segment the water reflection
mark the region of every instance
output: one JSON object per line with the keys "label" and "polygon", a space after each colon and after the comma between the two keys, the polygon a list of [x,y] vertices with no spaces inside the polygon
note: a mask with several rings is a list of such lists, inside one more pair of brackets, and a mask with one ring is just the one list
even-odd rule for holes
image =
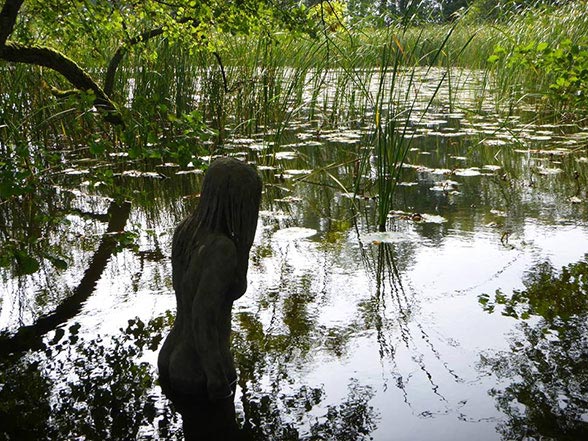
{"label": "water reflection", "polygon": [[124,240],[123,232],[130,212],[130,204],[111,202],[106,217],[108,221],[108,226],[79,283],[66,298],[57,305],[53,311],[38,318],[33,324],[20,327],[15,335],[0,334],[0,355],[23,352],[30,349],[38,349],[43,347],[42,339],[49,332],[55,330],[58,326],[75,317],[80,312],[82,305],[93,293],[97,282],[101,277],[111,256],[115,253],[120,241]]}
{"label": "water reflection", "polygon": [[524,281],[525,289],[515,290],[510,295],[498,290],[493,296],[481,295],[479,301],[488,313],[499,313],[519,320],[518,330],[511,338],[511,351],[482,356],[481,368],[492,372],[502,380],[510,384],[504,388],[493,388],[490,393],[496,399],[497,405],[507,416],[507,420],[498,427],[503,437],[509,439],[578,440],[588,438],[588,264],[586,256],[583,260],[565,267],[559,273],[547,262],[538,264],[527,273]]}
{"label": "water reflection", "polygon": [[203,405],[195,405],[185,404],[175,406],[182,418],[183,424],[183,436],[186,441],[190,441],[207,440],[212,441],[235,440],[235,441],[253,439],[244,432],[240,430],[237,424],[234,404],[232,400],[226,400],[219,403]]}
{"label": "water reflection", "polygon": [[175,418],[169,410],[159,407],[157,398],[152,391],[155,385],[153,369],[150,364],[139,360],[144,352],[154,350],[160,344],[162,328],[169,326],[170,314],[144,324],[141,320],[131,320],[126,328],[114,337],[98,337],[91,340],[84,340],[79,336],[80,325],[76,323],[66,329],[59,328],[43,350],[32,354],[4,358],[0,365],[0,422],[0,435],[5,439],[32,440],[77,439],[98,440],[105,439],[124,440],[141,438],[147,428],[161,439],[173,439],[170,424]]}
{"label": "water reflection", "polygon": [[[441,411],[438,407],[440,402],[444,413],[451,408],[452,404],[444,395],[441,384],[448,381],[458,383],[464,382],[462,378],[445,358],[442,350],[437,347],[438,339],[430,336],[426,325],[419,320],[421,306],[418,295],[410,285],[406,288],[403,280],[408,278],[402,273],[408,271],[415,258],[415,250],[410,243],[396,243],[376,242],[367,245],[362,250],[364,263],[372,275],[375,283],[375,288],[371,297],[359,305],[364,317],[366,329],[376,329],[381,361],[392,364],[395,385],[402,393],[405,403],[416,412],[419,405],[423,407],[419,411],[422,416],[428,416]],[[420,381],[421,387],[429,389],[431,403],[427,405],[417,404],[418,398],[412,403],[414,393],[412,383]],[[424,389],[420,389],[419,395],[427,395]],[[408,352],[410,359],[405,358]]]}
{"label": "water reflection", "polygon": [[[443,94],[435,111],[411,122],[412,146],[393,205],[387,237],[374,237],[377,198],[367,180],[353,193],[359,156],[369,153],[369,126],[327,130],[319,120],[295,120],[277,136],[268,131],[248,139],[230,138],[218,151],[257,163],[266,183],[259,233],[253,248],[249,292],[235,307],[233,347],[240,377],[234,409],[229,405],[214,415],[196,408],[186,412],[186,432],[203,434],[205,422],[229,421],[242,439],[390,439],[390,432],[399,440],[522,438],[526,436],[572,439],[586,433],[586,305],[574,299],[585,298],[584,275],[569,266],[570,277],[537,266],[526,289],[517,291],[524,270],[548,256],[560,266],[578,258],[588,243],[585,221],[588,215],[588,161],[584,147],[587,132],[576,128],[527,125],[522,118],[487,115],[455,114],[442,106]],[[0,357],[0,429],[19,439],[67,438],[124,439],[123,432],[139,439],[182,439],[182,420],[154,383],[154,357],[146,342],[154,342],[167,324],[164,312],[174,306],[169,261],[171,231],[197,202],[201,176],[198,167],[181,168],[176,164],[130,162],[122,156],[103,163],[76,162],[74,168],[55,178],[55,185],[14,203],[0,203],[0,236],[2,251],[27,251],[12,269],[0,252],[0,325],[8,338],[52,313],[74,292],[90,267],[102,242],[110,240],[108,210],[113,201],[130,201],[131,209],[106,265],[73,318],[58,323],[57,330],[35,336],[39,350],[22,355]],[[145,322],[148,338],[137,323],[127,330],[126,322],[137,315]],[[483,367],[499,376],[483,376],[474,366],[484,352]],[[479,307],[478,294],[501,288],[500,294],[481,298],[489,314]],[[465,108],[472,104],[478,91],[473,86],[462,99]],[[518,326],[509,352],[504,336]],[[147,324],[152,317],[163,321],[159,328]],[[498,435],[494,426],[505,418]],[[110,168],[113,176],[98,172]]]}

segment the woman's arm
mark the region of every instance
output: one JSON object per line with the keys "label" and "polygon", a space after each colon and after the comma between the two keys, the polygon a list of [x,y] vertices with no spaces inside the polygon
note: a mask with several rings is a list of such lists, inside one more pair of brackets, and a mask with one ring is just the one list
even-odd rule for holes
{"label": "woman's arm", "polygon": [[[201,251],[198,261],[200,267],[193,270],[200,272],[199,282],[192,304],[192,329],[195,348],[201,361],[203,370],[207,379],[207,392],[210,400],[218,400],[232,396],[232,391],[227,376],[229,367],[224,360],[223,354],[229,351],[229,339],[222,337],[230,334],[230,320],[232,300],[229,296],[229,291],[235,282],[237,263],[237,256],[235,244],[227,236],[217,235],[208,242]],[[229,329],[222,329],[228,325]]]}

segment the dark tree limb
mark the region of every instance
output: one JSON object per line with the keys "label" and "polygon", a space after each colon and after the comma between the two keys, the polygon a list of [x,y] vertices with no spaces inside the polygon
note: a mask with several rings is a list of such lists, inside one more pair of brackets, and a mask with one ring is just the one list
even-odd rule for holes
{"label": "dark tree limb", "polygon": [[124,124],[121,115],[115,104],[85,70],[72,60],[63,54],[51,48],[38,45],[25,45],[14,42],[8,40],[14,29],[18,14],[24,0],[6,0],[0,12],[0,60],[11,62],[30,64],[49,68],[63,75],[73,86],[82,91],[91,91],[95,94],[94,106],[101,111],[105,112],[105,120],[114,124]]}
{"label": "dark tree limb", "polygon": [[225,94],[229,92],[227,79],[222,59],[219,53],[215,51],[213,54],[217,61],[219,65],[221,71],[223,82],[224,90]]}
{"label": "dark tree limb", "polygon": [[163,28],[157,28],[141,34],[131,39],[125,44],[118,48],[109,63],[106,74],[104,84],[104,92],[110,96],[113,92],[115,76],[118,68],[123,58],[128,51],[129,47],[163,34]]}
{"label": "dark tree limb", "polygon": [[105,119],[114,124],[122,124],[123,122],[120,113],[115,104],[89,74],[76,63],[65,55],[51,48],[37,45],[24,45],[10,41],[6,41],[4,45],[0,50],[0,59],[11,62],[30,64],[49,68],[61,74],[76,88],[83,91],[91,91],[95,94],[94,104],[96,108],[106,113]]}
{"label": "dark tree limb", "polygon": [[8,38],[13,31],[15,25],[19,10],[24,0],[6,0],[2,9],[0,12],[0,54]]}

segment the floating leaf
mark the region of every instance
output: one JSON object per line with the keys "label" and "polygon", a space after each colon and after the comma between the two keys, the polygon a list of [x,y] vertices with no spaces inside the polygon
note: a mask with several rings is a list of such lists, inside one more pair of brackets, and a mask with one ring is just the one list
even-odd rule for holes
{"label": "floating leaf", "polygon": [[275,153],[275,159],[282,160],[291,160],[296,159],[297,156],[296,152],[292,151],[283,151]]}
{"label": "floating leaf", "polygon": [[274,233],[273,238],[278,240],[291,241],[309,238],[317,234],[317,231],[313,229],[301,227],[290,227],[279,230]]}
{"label": "floating leaf", "polygon": [[447,219],[439,215],[422,214],[420,222],[427,223],[441,224],[447,222]]}
{"label": "floating leaf", "polygon": [[475,168],[471,168],[467,169],[459,169],[454,171],[455,175],[465,177],[477,176],[481,175],[481,173],[479,169]]}
{"label": "floating leaf", "polygon": [[127,170],[122,173],[122,176],[131,177],[141,177],[157,179],[162,179],[167,177],[163,174],[158,172],[143,172],[136,170]]}
{"label": "floating leaf", "polygon": [[300,202],[303,200],[301,198],[292,196],[282,198],[274,199],[274,202],[285,203],[295,203]]}
{"label": "floating leaf", "polygon": [[314,172],[312,171],[314,170],[304,169],[287,169],[289,170],[284,170],[283,175],[284,178],[300,175],[308,175]]}
{"label": "floating leaf", "polygon": [[40,269],[40,263],[38,260],[22,251],[16,251],[17,270],[17,274],[22,275],[32,274],[36,272]]}
{"label": "floating leaf", "polygon": [[203,170],[194,168],[195,169],[185,170],[181,170],[177,172],[176,171],[176,175],[196,174],[202,174],[203,172]]}
{"label": "floating leaf", "polygon": [[558,168],[554,168],[538,167],[537,169],[537,173],[541,175],[554,175],[558,174],[562,172],[562,170]]}
{"label": "floating leaf", "polygon": [[416,238],[406,232],[390,231],[386,232],[378,232],[368,233],[361,236],[361,240],[366,243],[369,243],[378,245],[381,243],[396,243],[410,241]]}

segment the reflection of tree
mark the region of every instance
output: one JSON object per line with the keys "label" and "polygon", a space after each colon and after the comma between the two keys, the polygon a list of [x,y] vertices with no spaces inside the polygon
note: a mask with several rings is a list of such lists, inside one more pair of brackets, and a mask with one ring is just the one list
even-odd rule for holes
{"label": "reflection of tree", "polygon": [[70,296],[65,299],[50,313],[38,318],[34,324],[20,327],[15,336],[0,335],[0,355],[12,352],[22,352],[28,349],[42,346],[42,339],[45,334],[55,329],[61,324],[76,316],[83,304],[93,293],[96,284],[105,269],[110,258],[115,251],[120,238],[114,235],[123,231],[130,212],[130,204],[112,202],[108,211],[109,223],[106,231],[97,249],[93,255],[89,265],[79,283]]}
{"label": "reflection of tree", "polygon": [[506,295],[499,291],[492,300],[488,295],[480,296],[480,302],[488,312],[499,310],[505,315],[519,319],[522,333],[512,338],[511,352],[482,359],[482,365],[495,373],[501,378],[509,379],[513,382],[503,390],[495,389],[490,392],[496,399],[499,408],[509,417],[499,428],[505,439],[539,438],[544,439],[571,440],[588,439],[588,264],[586,259],[563,268],[559,274],[547,263],[539,264],[530,271],[524,281],[525,289]]}
{"label": "reflection of tree", "polygon": [[373,409],[368,405],[368,401],[373,394],[370,388],[365,386],[360,386],[357,381],[353,381],[349,386],[349,395],[343,403],[337,406],[329,406],[324,420],[316,423],[310,428],[314,439],[331,439],[341,441],[350,441],[364,439],[368,439],[370,432],[376,428],[374,420]]}
{"label": "reflection of tree", "polygon": [[168,325],[169,315],[154,320],[147,324],[139,320],[130,320],[128,328],[111,340],[98,337],[88,342],[78,337],[79,324],[71,326],[67,333],[61,330],[44,350],[33,355],[2,360],[0,367],[0,439],[36,440],[53,439],[122,440],[137,439],[141,429],[156,432],[165,439],[172,439],[173,433],[166,428],[173,424],[174,418],[170,411],[156,409],[156,398],[152,392],[155,386],[153,369],[148,363],[137,361],[145,349],[154,350],[159,344],[163,327]]}
{"label": "reflection of tree", "polygon": [[539,264],[529,271],[523,281],[526,289],[522,291],[514,291],[509,297],[498,290],[493,301],[485,294],[480,296],[480,301],[488,312],[493,312],[496,306],[502,306],[502,314],[519,319],[526,319],[532,316],[539,316],[543,318],[545,327],[557,329],[569,319],[588,312],[588,275],[586,262],[581,261],[562,269],[561,274],[557,274],[553,267],[547,262]]}
{"label": "reflection of tree", "polygon": [[[323,402],[326,397],[323,388],[303,385],[295,388],[298,361],[296,356],[304,358],[304,354],[300,354],[299,350],[306,347],[308,352],[309,342],[296,341],[292,344],[288,344],[288,339],[278,333],[264,331],[262,324],[252,314],[240,313],[237,318],[240,330],[234,337],[233,343],[235,359],[239,372],[239,384],[242,390],[241,402],[243,411],[242,431],[244,439],[261,440],[290,440],[309,439],[313,440],[328,439],[354,440],[369,439],[369,433],[376,428],[374,410],[367,404],[374,394],[370,387],[361,385],[355,380],[350,381],[348,397],[341,404],[324,406]],[[297,336],[301,339],[305,334]]]}
{"label": "reflection of tree", "polygon": [[[182,440],[179,415],[161,401],[155,382],[156,374],[152,365],[139,361],[145,350],[156,350],[160,343],[164,328],[169,327],[172,316],[168,314],[145,323],[138,319],[132,320],[124,331],[110,339],[100,337],[87,341],[79,337],[79,324],[57,332],[45,349],[29,356],[11,358],[0,361],[0,440],[16,439],[21,440],[76,439],[97,440],[157,439]],[[341,403],[324,405],[325,393],[322,387],[295,386],[293,347],[286,344],[283,336],[266,334],[256,319],[246,314],[239,320],[243,332],[236,336],[234,344],[240,375],[242,413],[238,415],[238,427],[234,440],[315,440],[328,439],[357,440],[368,439],[369,433],[375,429],[375,412],[368,404],[373,395],[372,389],[351,379],[348,395]],[[219,439],[217,431],[212,438],[201,438],[215,421],[188,416],[188,439]],[[206,414],[221,420],[234,417],[234,409],[227,408],[225,413],[210,412]],[[269,378],[270,388],[265,387]]]}

